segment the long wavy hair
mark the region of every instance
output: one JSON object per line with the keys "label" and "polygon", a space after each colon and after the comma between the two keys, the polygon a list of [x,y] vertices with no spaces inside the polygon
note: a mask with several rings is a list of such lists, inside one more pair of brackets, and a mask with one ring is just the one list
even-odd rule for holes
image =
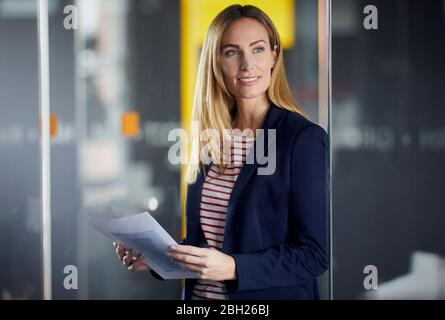
{"label": "long wavy hair", "polygon": [[[191,183],[195,182],[198,174],[202,168],[202,152],[206,159],[223,159],[223,148],[225,141],[231,141],[227,129],[233,129],[231,109],[235,107],[235,98],[229,91],[224,81],[220,63],[221,45],[221,39],[224,32],[232,22],[246,17],[255,19],[263,25],[267,31],[272,51],[276,45],[277,54],[276,61],[272,69],[270,84],[266,93],[269,100],[279,107],[306,116],[303,110],[297,103],[291,93],[286,76],[283,57],[283,52],[279,35],[276,28],[269,17],[260,9],[251,5],[231,5],[220,12],[211,23],[206,35],[200,57],[197,75],[192,115],[192,123],[197,124],[197,128],[191,132],[191,144],[189,162],[186,174],[186,182]],[[200,134],[208,129],[217,131],[221,140],[212,140],[203,147]],[[224,165],[217,164],[220,172],[224,170]]]}

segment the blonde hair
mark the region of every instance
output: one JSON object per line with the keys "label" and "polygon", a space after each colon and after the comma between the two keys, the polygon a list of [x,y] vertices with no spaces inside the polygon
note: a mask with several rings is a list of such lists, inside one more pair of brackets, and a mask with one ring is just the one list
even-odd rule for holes
{"label": "blonde hair", "polygon": [[[202,163],[200,155],[203,146],[199,134],[207,129],[216,129],[222,140],[229,140],[226,129],[232,128],[231,108],[234,106],[235,100],[233,96],[229,91],[224,82],[220,64],[221,39],[224,32],[231,22],[244,18],[254,18],[263,25],[267,31],[271,48],[277,47],[277,58],[271,73],[270,85],[267,90],[267,96],[269,100],[279,107],[306,116],[301,107],[297,104],[290,91],[285,72],[282,48],[279,35],[274,25],[268,16],[257,7],[249,5],[233,5],[226,8],[218,14],[212,22],[207,32],[202,49],[198,68],[192,115],[192,121],[198,124],[198,130],[191,132],[191,147],[188,167],[186,174],[187,183],[195,182]],[[223,151],[223,143],[219,141],[211,140],[206,146],[211,159],[222,159]],[[219,169],[223,171],[223,166],[218,165]]]}

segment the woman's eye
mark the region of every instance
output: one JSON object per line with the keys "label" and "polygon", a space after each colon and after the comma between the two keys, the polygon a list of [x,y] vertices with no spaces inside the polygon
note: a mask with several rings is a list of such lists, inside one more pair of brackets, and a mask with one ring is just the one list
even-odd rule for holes
{"label": "woman's eye", "polygon": [[238,53],[234,50],[229,50],[225,52],[225,55],[228,56],[232,56]]}
{"label": "woman's eye", "polygon": [[264,51],[264,48],[262,47],[258,47],[254,49],[254,51],[255,53],[259,53]]}

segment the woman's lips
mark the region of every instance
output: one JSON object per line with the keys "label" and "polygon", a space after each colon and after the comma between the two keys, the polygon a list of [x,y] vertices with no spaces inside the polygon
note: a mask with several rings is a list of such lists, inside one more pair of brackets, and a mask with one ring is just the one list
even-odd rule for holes
{"label": "woman's lips", "polygon": [[251,86],[256,84],[261,77],[262,76],[257,76],[253,77],[246,77],[238,78],[237,81],[240,84],[244,86]]}

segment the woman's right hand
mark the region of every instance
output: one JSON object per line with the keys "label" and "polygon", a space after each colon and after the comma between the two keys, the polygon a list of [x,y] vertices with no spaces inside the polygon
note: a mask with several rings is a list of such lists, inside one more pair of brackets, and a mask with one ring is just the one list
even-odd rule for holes
{"label": "woman's right hand", "polygon": [[132,250],[124,247],[120,244],[113,242],[113,245],[118,256],[120,261],[127,267],[129,271],[149,271],[150,269],[147,264],[143,261],[143,254],[139,254],[132,252]]}

